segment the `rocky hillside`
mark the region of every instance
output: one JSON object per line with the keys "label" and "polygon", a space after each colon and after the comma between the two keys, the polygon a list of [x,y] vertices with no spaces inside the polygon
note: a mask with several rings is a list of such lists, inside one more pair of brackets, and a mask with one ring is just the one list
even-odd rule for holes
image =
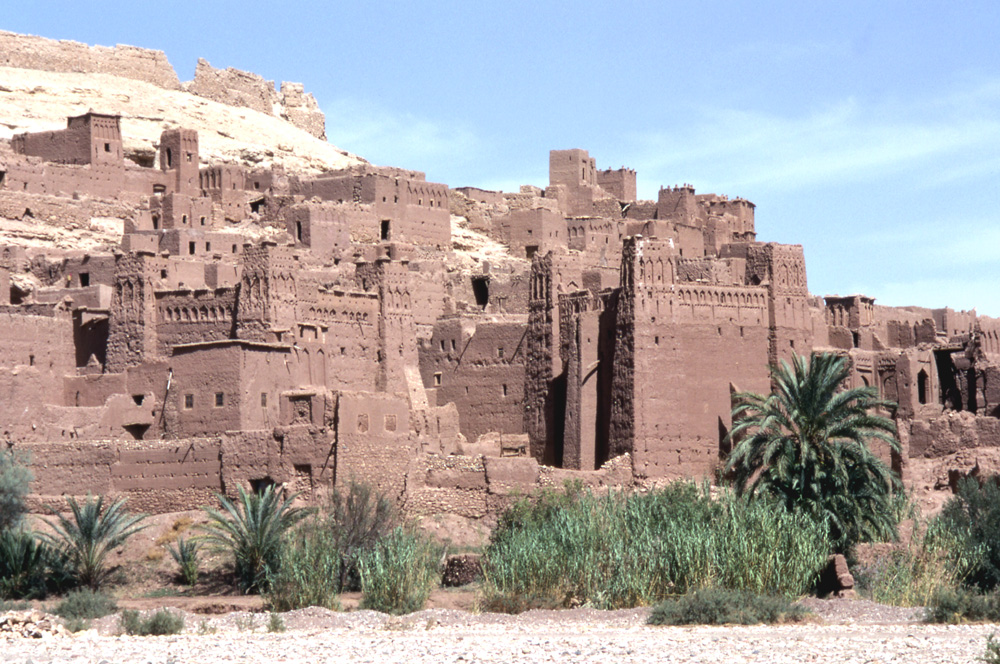
{"label": "rocky hillside", "polygon": [[127,157],[149,166],[154,154],[154,145],[163,129],[179,126],[199,130],[201,161],[237,162],[248,166],[282,164],[288,169],[313,173],[349,167],[366,161],[316,137],[323,136],[323,117],[314,100],[299,84],[283,83],[279,93],[273,83],[253,74],[232,69],[217,70],[201,60],[195,81],[180,83],[162,52],[125,46],[99,47],[0,32],[0,139],[9,139],[14,133],[65,128],[66,118],[91,110],[122,116],[122,131]]}

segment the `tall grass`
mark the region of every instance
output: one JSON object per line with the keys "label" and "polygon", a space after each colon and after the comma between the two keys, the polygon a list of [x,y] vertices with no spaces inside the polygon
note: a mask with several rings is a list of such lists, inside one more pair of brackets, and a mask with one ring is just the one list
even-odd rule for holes
{"label": "tall grass", "polygon": [[361,555],[359,559],[359,569],[362,593],[361,607],[393,614],[405,614],[423,609],[433,587],[440,579],[437,563],[437,551],[428,538],[402,528],[397,528],[392,533],[378,541],[373,548]]}
{"label": "tall grass", "polygon": [[898,545],[872,562],[856,567],[854,573],[857,589],[862,595],[879,603],[903,606],[930,606],[938,590],[959,588],[983,558],[983,549],[952,531],[939,517],[934,517],[923,530],[918,522],[909,543]]}
{"label": "tall grass", "polygon": [[343,557],[335,534],[314,521],[303,525],[285,537],[280,567],[271,573],[264,595],[272,611],[288,611],[313,606],[317,606],[335,610],[340,610],[339,594],[342,590],[341,579]]}
{"label": "tall grass", "polygon": [[715,586],[790,597],[810,591],[831,547],[824,524],[814,522],[807,516],[787,512],[779,505],[761,500],[747,501],[725,491],[718,500],[711,500],[705,487],[700,488],[689,482],[680,482],[647,494],[610,493],[598,497],[587,491],[573,491],[563,496],[548,494],[535,501],[523,500],[502,518],[485,553],[482,590],[485,609],[517,611],[537,606],[570,606],[585,604],[600,608],[618,608],[655,603],[673,595]]}

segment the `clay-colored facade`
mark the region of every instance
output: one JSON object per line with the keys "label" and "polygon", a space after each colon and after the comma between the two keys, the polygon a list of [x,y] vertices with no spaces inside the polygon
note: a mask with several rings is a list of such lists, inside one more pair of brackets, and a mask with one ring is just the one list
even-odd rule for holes
{"label": "clay-colored facade", "polygon": [[[47,501],[91,491],[125,495],[147,510],[185,509],[210,500],[212,493],[276,483],[315,499],[351,479],[369,480],[399,498],[415,514],[447,512],[475,520],[496,513],[514,494],[574,477],[594,486],[715,475],[726,455],[732,392],[769,390],[769,366],[796,353],[825,350],[850,356],[854,383],[872,385],[896,403],[904,454],[885,457],[909,480],[944,472],[944,483],[1000,458],[1000,321],[963,311],[881,307],[867,296],[811,296],[802,246],[758,242],[752,202],[698,193],[688,184],[661,189],[655,201],[637,200],[635,170],[601,170],[585,150],[551,151],[549,184],[504,194],[427,182],[422,173],[369,166],[319,175],[201,162],[197,132],[181,128],[164,131],[153,164],[142,166],[123,158],[119,118],[92,112],[69,120],[66,128],[19,136],[0,146],[0,214],[30,224],[39,214],[70,226],[101,217],[121,220],[122,244],[113,254],[6,246],[0,254],[0,423],[6,443],[32,450],[36,464],[35,498]],[[505,260],[460,262],[454,226],[460,215],[469,228],[507,246]],[[252,108],[270,99],[258,80],[209,70],[203,64],[195,81],[205,96],[234,76],[255,92],[241,101]]]}

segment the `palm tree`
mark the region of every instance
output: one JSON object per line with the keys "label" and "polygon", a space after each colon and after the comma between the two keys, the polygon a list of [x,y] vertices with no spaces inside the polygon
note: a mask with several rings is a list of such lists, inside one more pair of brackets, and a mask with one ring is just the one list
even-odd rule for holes
{"label": "palm tree", "polygon": [[290,507],[297,494],[283,500],[270,485],[261,492],[247,492],[239,485],[237,501],[232,501],[223,496],[218,496],[223,510],[202,507],[212,522],[201,528],[206,532],[201,538],[234,554],[236,576],[244,593],[266,589],[268,574],[276,572],[280,563],[283,536],[288,530],[308,514],[310,510]]}
{"label": "palm tree", "polygon": [[72,514],[71,518],[50,509],[56,516],[56,522],[48,522],[54,533],[45,536],[66,558],[76,582],[96,590],[107,580],[110,572],[107,566],[107,555],[113,550],[123,545],[131,536],[145,528],[141,523],[147,517],[142,514],[133,515],[124,509],[125,499],[120,497],[106,506],[104,495],[94,498],[89,492],[85,502],[81,505],[72,497],[67,499]]}
{"label": "palm tree", "polygon": [[764,494],[778,497],[789,510],[801,510],[827,522],[835,548],[843,552],[859,541],[895,539],[897,522],[892,503],[893,490],[899,487],[898,477],[868,448],[872,441],[882,441],[899,453],[894,421],[877,413],[878,409],[893,409],[895,404],[879,399],[875,387],[843,388],[850,371],[847,357],[817,352],[809,358],[795,356],[790,364],[784,361],[772,370],[772,394],[736,393],[732,413],[734,425],[728,439],[737,441],[726,468],[734,476],[738,492],[752,496]]}

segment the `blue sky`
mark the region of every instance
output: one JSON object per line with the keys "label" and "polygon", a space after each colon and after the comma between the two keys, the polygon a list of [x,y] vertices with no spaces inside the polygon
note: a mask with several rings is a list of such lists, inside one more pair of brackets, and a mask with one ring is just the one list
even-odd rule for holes
{"label": "blue sky", "polygon": [[1000,2],[697,2],[480,2],[201,2],[22,2],[4,9],[0,29],[106,45],[125,43],[164,50],[183,81],[192,78],[197,58],[258,73],[270,79],[302,81],[326,112],[329,141],[378,163],[423,170],[432,181],[515,191],[520,183],[546,185],[549,149],[587,148],[602,168],[626,165],[638,171],[640,198],[655,198],[659,186],[690,182],[700,191],[746,197],[756,203],[758,239],[804,244],[811,292],[821,294],[863,292],[888,305],[952,306],[1000,317],[1000,47]]}

